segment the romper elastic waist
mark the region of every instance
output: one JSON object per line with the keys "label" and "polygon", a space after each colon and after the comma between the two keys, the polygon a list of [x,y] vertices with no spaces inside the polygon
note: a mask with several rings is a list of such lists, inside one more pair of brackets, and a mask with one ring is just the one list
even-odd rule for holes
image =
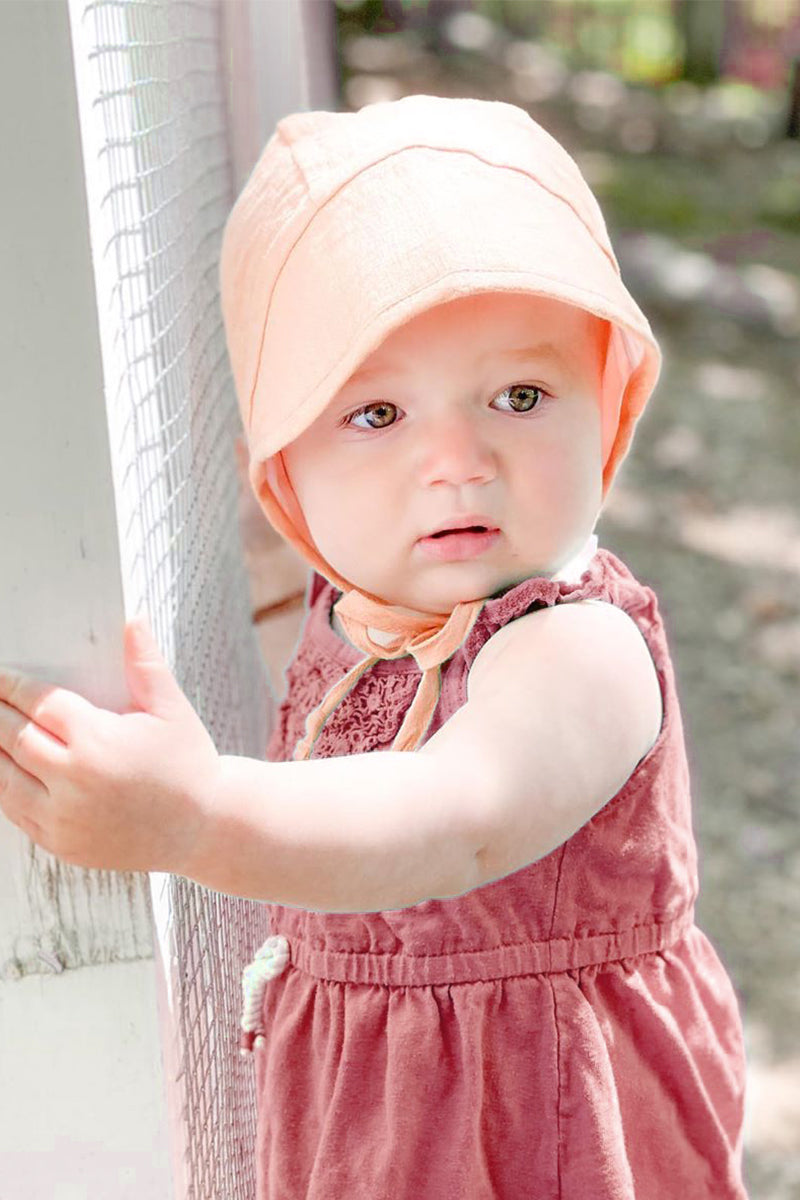
{"label": "romper elastic waist", "polygon": [[609,963],[669,949],[685,935],[695,922],[693,906],[672,920],[579,937],[572,936],[505,945],[483,950],[449,952],[442,954],[417,955],[406,953],[353,952],[314,947],[298,937],[287,938],[291,963],[296,968],[320,979],[343,982],[400,986],[416,986],[487,981],[513,976],[560,973],[597,964]]}

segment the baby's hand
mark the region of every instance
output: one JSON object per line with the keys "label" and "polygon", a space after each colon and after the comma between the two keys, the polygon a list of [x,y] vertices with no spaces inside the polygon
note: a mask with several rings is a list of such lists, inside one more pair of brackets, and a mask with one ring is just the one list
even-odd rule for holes
{"label": "baby's hand", "polygon": [[30,839],[70,865],[124,871],[161,871],[182,874],[214,799],[220,760],[213,741],[168,668],[148,627],[134,621],[126,623],[124,636],[125,668],[134,707],[121,715],[95,706],[78,694],[0,668],[0,808]]}

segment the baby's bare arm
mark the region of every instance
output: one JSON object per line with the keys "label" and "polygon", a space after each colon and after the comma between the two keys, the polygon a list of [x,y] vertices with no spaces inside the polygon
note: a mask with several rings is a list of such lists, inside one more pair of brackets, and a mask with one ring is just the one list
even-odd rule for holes
{"label": "baby's bare arm", "polygon": [[662,721],[661,691],[653,660],[637,625],[623,610],[606,603],[575,602],[535,611],[506,626],[484,647],[469,676],[468,702],[446,722],[418,753],[432,756],[480,781],[484,808],[478,820],[481,831],[481,882],[491,882],[551,853],[597,813],[622,787],[657,739]]}
{"label": "baby's bare arm", "polygon": [[460,895],[481,883],[478,867],[479,832],[471,817],[469,790],[471,784],[434,758],[413,753],[386,751],[297,762],[272,763],[236,756],[221,757],[221,777],[203,839],[198,840],[183,873],[218,891],[302,908],[330,912],[368,912],[403,908],[428,899]]}
{"label": "baby's bare arm", "polygon": [[0,809],[44,848],[71,864],[104,869],[169,871],[230,894],[329,912],[368,912],[403,908],[428,899],[455,897],[540,859],[567,839],[616,793],[655,740],[661,720],[659,683],[642,637],[628,617],[609,606],[575,604],[528,615],[498,641],[501,648],[473,669],[468,702],[416,753],[382,752],[280,764],[217,754],[209,736],[163,660],[151,635],[135,636],[133,624],[125,632],[126,668],[137,710],[118,715],[98,709],[74,693],[0,670]]}
{"label": "baby's bare arm", "polygon": [[469,800],[472,781],[430,757],[398,752],[379,752],[331,759],[278,763],[221,755],[169,669],[150,631],[129,621],[124,634],[125,665],[133,706],[121,714],[103,710],[69,690],[0,667],[0,810],[38,845],[71,865],[110,870],[170,872],[230,894],[325,911],[358,912],[405,907],[426,899],[459,894],[477,885],[477,845]]}
{"label": "baby's bare arm", "polygon": [[610,605],[572,604],[532,614],[504,630],[497,651],[475,666],[468,701],[416,754],[384,752],[294,763],[266,764],[243,758],[223,758],[223,784],[209,838],[192,873],[217,889],[301,907],[345,913],[406,907],[426,899],[456,896],[515,871],[553,851],[595,814],[620,788],[655,741],[661,724],[661,694],[655,669],[641,634],[626,614]]}

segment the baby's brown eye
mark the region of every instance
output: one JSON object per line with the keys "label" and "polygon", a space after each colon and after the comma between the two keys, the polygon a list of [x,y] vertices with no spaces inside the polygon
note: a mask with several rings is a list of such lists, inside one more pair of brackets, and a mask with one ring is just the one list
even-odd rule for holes
{"label": "baby's brown eye", "polygon": [[543,389],[534,385],[513,385],[501,391],[500,396],[510,393],[520,393],[521,395],[516,398],[512,397],[512,403],[514,406],[514,411],[525,412],[531,411],[541,402],[541,398],[543,394]]}
{"label": "baby's brown eye", "polygon": [[[377,402],[362,407],[348,417],[348,423],[354,423],[356,417],[373,413],[377,411],[378,415],[378,424],[369,423],[368,427],[373,429],[386,427],[389,422],[384,419],[387,410],[396,410],[396,406],[389,403],[381,402]],[[356,426],[362,428],[365,426]]]}

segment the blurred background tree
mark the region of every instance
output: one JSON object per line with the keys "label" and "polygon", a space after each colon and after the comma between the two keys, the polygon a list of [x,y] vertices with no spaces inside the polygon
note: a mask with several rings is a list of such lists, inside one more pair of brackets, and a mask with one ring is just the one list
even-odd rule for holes
{"label": "blurred background tree", "polygon": [[429,50],[442,50],[442,24],[459,12],[481,14],[513,36],[552,46],[565,53],[572,68],[596,66],[611,70],[627,81],[659,83],[681,79],[705,85],[726,78],[767,88],[788,87],[790,64],[800,53],[800,2],[796,0],[336,0],[340,34],[345,37],[355,33],[384,34],[408,30],[424,33]]}

